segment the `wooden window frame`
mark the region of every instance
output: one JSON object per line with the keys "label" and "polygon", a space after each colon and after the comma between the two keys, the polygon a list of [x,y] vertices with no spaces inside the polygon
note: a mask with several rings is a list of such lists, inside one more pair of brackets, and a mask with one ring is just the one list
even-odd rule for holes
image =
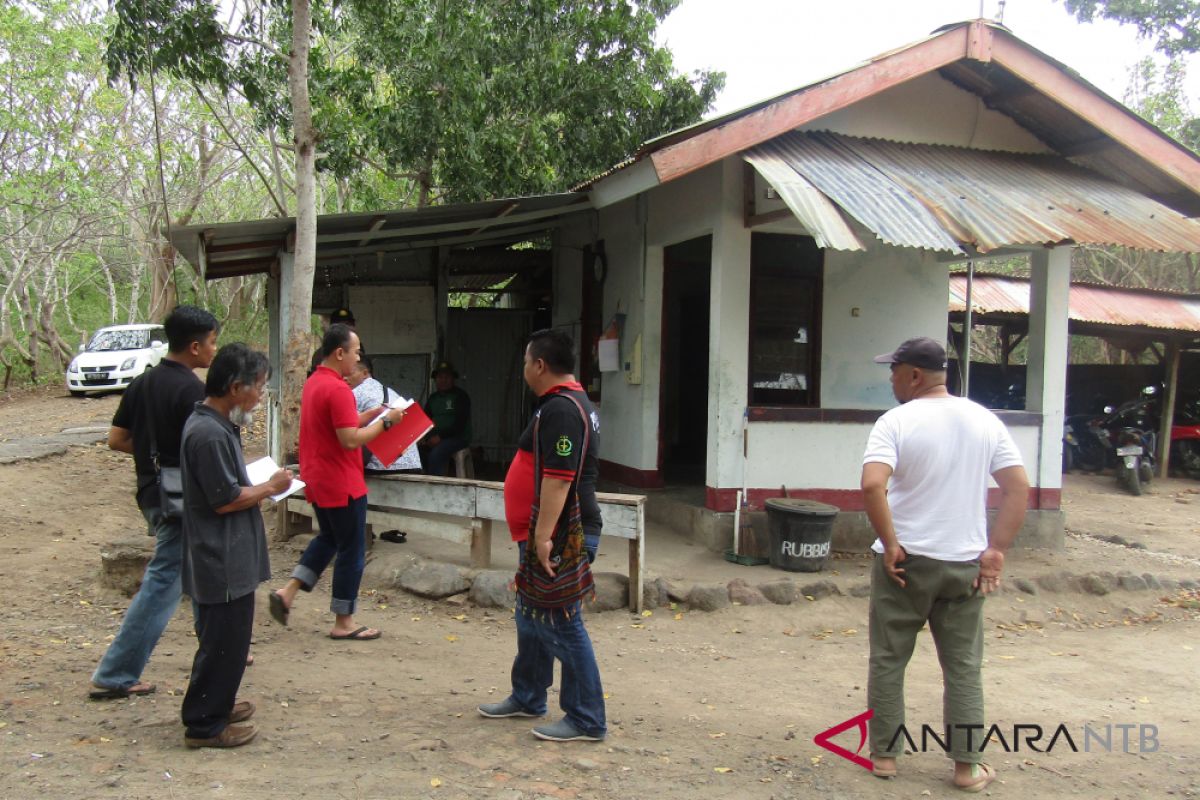
{"label": "wooden window frame", "polygon": [[755,232],[751,234],[750,263],[750,295],[748,301],[748,344],[746,370],[747,402],[749,408],[780,408],[801,409],[820,408],[820,389],[822,322],[824,275],[824,249],[817,247],[816,276],[800,278],[812,282],[814,298],[812,323],[809,334],[811,353],[811,372],[807,377],[809,401],[802,403],[754,402],[753,368],[755,351],[754,321],[755,311],[754,306],[759,279],[755,269],[753,240],[757,237],[771,237],[809,239],[815,245],[814,237],[793,234]]}

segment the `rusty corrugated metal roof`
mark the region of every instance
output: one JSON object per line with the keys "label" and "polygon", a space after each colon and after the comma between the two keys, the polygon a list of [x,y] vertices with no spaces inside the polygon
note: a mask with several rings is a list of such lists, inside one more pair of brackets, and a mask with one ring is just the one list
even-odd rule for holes
{"label": "rusty corrugated metal roof", "polygon": [[[1120,327],[1151,328],[1162,330],[1200,333],[1200,296],[1152,290],[1132,289],[1073,282],[1070,287],[1068,319],[1075,321]],[[1028,279],[1006,276],[976,274],[972,289],[972,307],[975,314],[1029,314],[1030,288]],[[949,312],[965,312],[966,274],[954,273],[950,277]]]}
{"label": "rusty corrugated metal roof", "polygon": [[[1196,178],[1200,165],[1197,155],[1082,78],[1077,72],[1017,38],[1000,24],[982,19],[942,26],[930,36],[888,52],[826,78],[646,142],[630,158],[576,187],[580,191],[649,157],[661,183],[780,135],[779,120],[786,119],[793,130],[847,104],[854,104],[894,85],[888,80],[895,70],[911,76],[913,61],[979,98],[991,109],[1004,114],[1070,160],[1190,216],[1200,218],[1200,194]],[[945,45],[963,42],[962,56],[946,63]],[[665,152],[686,147],[688,152],[664,157]]]}
{"label": "rusty corrugated metal roof", "polygon": [[812,235],[820,247],[841,250],[861,251],[866,249],[854,233],[838,208],[812,184],[791,167],[786,157],[767,144],[745,155],[745,160],[752,165],[768,184],[775,188],[786,205]]}
{"label": "rusty corrugated metal roof", "polygon": [[940,145],[908,144],[821,132],[793,132],[747,152],[748,157],[781,156],[796,173],[814,183],[827,197],[889,244],[961,252],[959,245],[972,245],[981,253],[1012,245],[1051,245],[1069,243],[1125,246],[1145,250],[1200,253],[1200,224],[1134,190],[1129,189],[1056,156],[987,151]]}

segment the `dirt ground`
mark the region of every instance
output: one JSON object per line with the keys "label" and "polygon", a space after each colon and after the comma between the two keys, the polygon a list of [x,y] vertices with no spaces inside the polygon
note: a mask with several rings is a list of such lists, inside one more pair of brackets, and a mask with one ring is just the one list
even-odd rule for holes
{"label": "dirt ground", "polygon": [[[884,782],[812,743],[814,735],[865,710],[867,600],[841,596],[795,606],[735,607],[713,614],[663,608],[644,618],[613,611],[588,618],[607,694],[610,734],[603,744],[549,744],[529,736],[530,720],[483,720],[473,707],[505,697],[514,645],[514,623],[503,613],[378,593],[364,596],[361,620],[386,632],[376,643],[333,643],[324,636],[329,626],[327,582],[299,601],[288,630],[270,622],[261,591],[252,667],[247,670],[241,695],[258,703],[259,740],[238,750],[186,750],[178,710],[194,648],[188,608],[179,609],[144,675],[160,687],[156,696],[98,703],[86,699],[90,673],[116,630],[128,601],[98,589],[99,547],[143,528],[132,500],[132,464],[98,444],[34,461],[0,466],[0,582],[0,798],[91,798],[396,797],[467,798],[898,798],[951,797],[948,761],[932,751],[903,758],[900,778]],[[1012,797],[1193,797],[1200,793],[1200,708],[1196,701],[1198,615],[1187,595],[1146,592],[1005,594],[988,599],[986,682],[990,720],[1010,732],[1014,724],[1066,725],[1080,750],[990,752],[1001,777],[988,794]],[[1014,553],[1011,575],[1108,570],[1200,578],[1195,548],[1200,483],[1156,482],[1142,499],[1122,495],[1111,477],[1068,476],[1064,502],[1073,534],[1064,553]],[[0,441],[110,420],[116,397],[78,401],[46,390],[0,401]],[[923,635],[909,669],[909,725],[940,724],[940,676],[931,643]],[[1157,725],[1157,751],[1124,753],[1116,733],[1114,752],[1083,752],[1082,728],[1121,724]],[[291,570],[296,552],[282,545],[271,553],[276,584]],[[1115,533],[1147,550],[1097,541]],[[853,729],[835,740],[852,750],[859,744]]]}

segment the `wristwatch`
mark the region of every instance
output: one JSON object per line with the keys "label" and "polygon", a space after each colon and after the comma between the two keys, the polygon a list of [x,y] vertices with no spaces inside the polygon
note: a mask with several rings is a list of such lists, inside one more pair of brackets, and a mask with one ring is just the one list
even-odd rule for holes
{"label": "wristwatch", "polygon": [[384,418],[382,424],[384,431],[388,431],[393,424],[391,420]]}

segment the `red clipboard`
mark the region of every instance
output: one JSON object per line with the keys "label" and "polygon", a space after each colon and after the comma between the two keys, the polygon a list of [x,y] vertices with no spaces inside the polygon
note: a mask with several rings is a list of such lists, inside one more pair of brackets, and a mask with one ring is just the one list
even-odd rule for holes
{"label": "red clipboard", "polygon": [[415,401],[408,407],[402,420],[394,424],[386,431],[376,437],[365,445],[385,466],[393,463],[411,445],[433,429],[434,425],[432,421]]}

